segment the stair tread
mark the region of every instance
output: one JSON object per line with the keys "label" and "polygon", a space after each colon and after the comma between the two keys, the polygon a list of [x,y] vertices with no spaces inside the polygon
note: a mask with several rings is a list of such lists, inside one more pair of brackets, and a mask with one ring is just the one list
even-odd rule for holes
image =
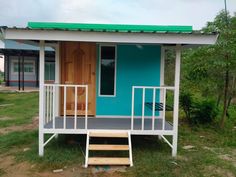
{"label": "stair tread", "polygon": [[90,144],[89,146],[89,150],[102,150],[106,151],[104,150],[109,150],[113,151],[114,149],[114,151],[119,150],[129,150],[129,145],[114,145],[98,144]]}
{"label": "stair tread", "polygon": [[104,137],[119,138],[128,138],[128,133],[126,132],[107,132],[103,131],[105,132],[101,131],[102,132],[98,131],[100,132],[90,132],[89,135],[91,137]]}
{"label": "stair tread", "polygon": [[92,157],[88,158],[88,164],[91,165],[130,165],[130,159],[128,158],[118,157],[120,158],[116,157]]}

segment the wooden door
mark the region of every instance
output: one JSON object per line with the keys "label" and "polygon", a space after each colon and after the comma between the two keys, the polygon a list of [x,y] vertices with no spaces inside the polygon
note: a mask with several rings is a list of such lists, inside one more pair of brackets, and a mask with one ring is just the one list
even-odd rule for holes
{"label": "wooden door", "polygon": [[[75,84],[88,85],[88,115],[95,115],[96,90],[96,73],[95,75],[96,67],[96,43],[62,42],[60,45],[61,81],[62,84]],[[66,96],[67,94],[66,105],[67,110],[66,113],[68,115],[74,115],[75,105],[75,89],[67,87]],[[85,88],[78,88],[77,91],[78,95],[77,100],[78,100],[77,109],[77,115],[85,115]],[[64,91],[65,90],[61,89],[61,114],[63,114],[64,108]]]}

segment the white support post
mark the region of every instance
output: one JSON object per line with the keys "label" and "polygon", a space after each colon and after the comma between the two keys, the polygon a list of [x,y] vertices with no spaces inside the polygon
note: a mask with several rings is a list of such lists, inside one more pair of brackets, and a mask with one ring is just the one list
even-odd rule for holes
{"label": "white support post", "polygon": [[[58,84],[60,83],[60,45],[58,42],[55,47],[55,83]],[[55,116],[59,116],[59,99],[60,101],[59,95],[60,97],[59,91],[60,87],[56,87],[56,91],[55,96],[56,102],[55,109],[56,107],[55,112]]]}
{"label": "white support post", "polygon": [[[165,82],[164,83],[165,77],[165,48],[163,45],[161,48],[161,60],[160,75],[160,86],[164,86]],[[159,90],[160,92],[160,98],[159,98],[161,103],[163,103],[164,98],[163,93],[164,95],[163,91],[165,90],[161,89]],[[160,118],[161,117],[163,117],[163,111],[159,111]],[[163,138],[160,136],[158,136],[158,139],[160,140]]]}
{"label": "white support post", "polygon": [[131,133],[129,130],[128,135],[128,140],[129,148],[129,152],[130,166],[132,167],[133,166],[133,162],[132,149],[131,137]]}
{"label": "white support post", "polygon": [[90,138],[89,140],[90,136],[90,132],[88,130],[86,140],[86,149],[85,162],[85,168],[89,167],[88,166],[88,162],[89,150],[89,142]]}
{"label": "white support post", "polygon": [[174,158],[177,154],[177,149],[178,131],[178,123],[179,105],[179,92],[180,76],[180,72],[181,54],[181,45],[176,45],[176,53],[175,70],[175,82],[174,99],[174,108],[173,125],[173,132],[174,130],[172,145],[173,146],[172,151],[172,155]]}
{"label": "white support post", "polygon": [[45,43],[44,41],[40,41],[40,45],[39,60],[40,64],[39,71],[39,78],[40,82],[39,83],[40,87],[39,94],[39,156],[43,156],[44,154],[44,134],[43,130],[44,126],[43,124],[44,120],[44,86],[44,74],[45,54],[45,50],[44,52],[45,47]]}

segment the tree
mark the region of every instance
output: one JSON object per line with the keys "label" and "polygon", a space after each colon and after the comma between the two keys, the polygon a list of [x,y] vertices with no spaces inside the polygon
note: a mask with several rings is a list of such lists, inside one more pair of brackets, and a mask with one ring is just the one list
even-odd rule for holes
{"label": "tree", "polygon": [[186,62],[184,68],[186,71],[183,75],[188,81],[193,83],[198,84],[198,89],[200,89],[205,96],[211,96],[216,98],[218,105],[223,98],[223,109],[220,126],[224,128],[224,125],[232,98],[235,96],[236,90],[236,13],[234,16],[230,16],[229,14],[222,10],[215,18],[213,22],[208,22],[206,26],[201,30],[205,33],[210,33],[215,32],[219,33],[219,36],[216,45],[204,47],[199,48],[190,50],[185,54],[185,58],[184,62]]}

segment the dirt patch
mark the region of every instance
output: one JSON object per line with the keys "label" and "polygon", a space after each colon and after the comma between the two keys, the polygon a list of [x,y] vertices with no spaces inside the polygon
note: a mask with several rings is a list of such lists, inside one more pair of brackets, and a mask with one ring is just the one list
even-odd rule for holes
{"label": "dirt patch", "polygon": [[232,155],[226,154],[222,154],[224,155],[219,155],[218,157],[223,160],[231,162],[234,166],[235,168],[236,166],[236,158]]}
{"label": "dirt patch", "polygon": [[206,170],[206,173],[204,173],[208,175],[206,175],[207,177],[210,176],[208,177],[217,176],[231,177],[235,177],[235,175],[231,172],[226,169],[221,168],[211,165],[213,166],[207,166],[205,170]]}
{"label": "dirt patch", "polygon": [[6,177],[10,176],[19,177],[25,176],[29,176],[29,170],[31,169],[31,165],[29,163],[25,162],[20,163],[16,163],[14,159],[14,156],[4,156],[6,157],[1,157],[0,164],[1,169]]}
{"label": "dirt patch", "polygon": [[1,158],[0,163],[1,170],[4,176],[7,177],[13,177],[11,176],[18,177],[27,177],[25,176],[34,177],[62,177],[66,176],[69,177],[84,176],[88,176],[90,173],[90,171],[82,168],[80,167],[72,167],[64,169],[62,170],[64,171],[57,173],[52,172],[54,171],[40,171],[38,170],[36,165],[33,165],[27,162],[16,162],[14,158],[14,156],[6,156],[3,158]]}
{"label": "dirt patch", "polygon": [[0,117],[0,120],[3,121],[8,120],[12,120],[12,118],[10,117]]}
{"label": "dirt patch", "polygon": [[[31,123],[30,124],[26,124],[17,126],[12,126],[4,128],[1,128],[0,131],[0,135],[2,135],[12,132],[16,131],[20,131],[24,130],[24,131],[37,129],[38,127],[38,117],[34,117]],[[2,121],[2,118],[1,119]]]}

